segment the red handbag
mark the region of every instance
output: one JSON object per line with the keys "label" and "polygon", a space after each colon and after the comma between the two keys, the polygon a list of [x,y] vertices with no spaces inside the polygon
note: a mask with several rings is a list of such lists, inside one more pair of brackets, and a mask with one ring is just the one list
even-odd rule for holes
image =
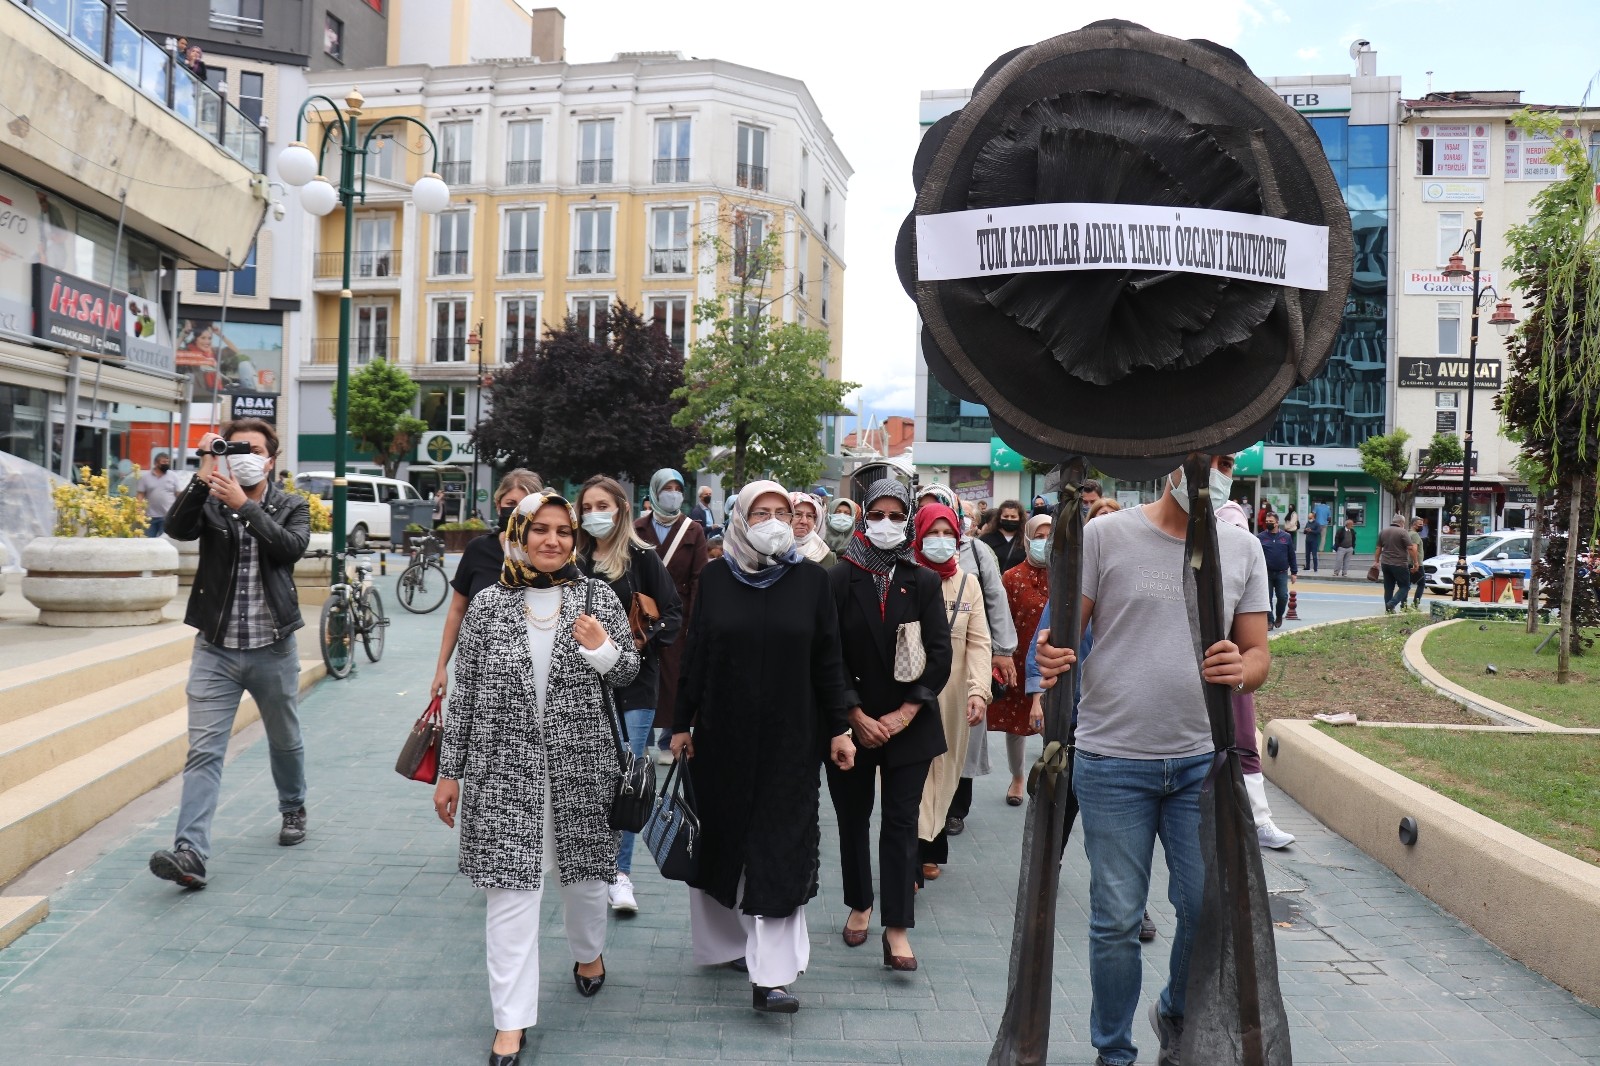
{"label": "red handbag", "polygon": [[416,720],[397,760],[395,767],[396,772],[409,779],[431,784],[436,783],[438,778],[439,748],[442,738],[441,697],[435,695],[423,714]]}

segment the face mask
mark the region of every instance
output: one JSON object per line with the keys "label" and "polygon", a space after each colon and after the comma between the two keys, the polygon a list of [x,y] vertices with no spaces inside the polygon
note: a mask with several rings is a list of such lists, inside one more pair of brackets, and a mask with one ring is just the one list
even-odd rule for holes
{"label": "face mask", "polygon": [[850,514],[841,512],[829,516],[828,522],[831,529],[836,532],[845,532],[854,527],[854,517]]}
{"label": "face mask", "polygon": [[1003,531],[1009,533],[1013,533],[1020,529],[1022,523],[1018,520],[1014,519],[1001,519],[998,523],[998,528]]}
{"label": "face mask", "polygon": [[1050,543],[1048,538],[1040,537],[1030,541],[1028,545],[1028,558],[1037,565],[1042,566],[1048,561],[1050,550]]}
{"label": "face mask", "polygon": [[592,536],[596,538],[604,538],[612,532],[615,524],[615,515],[610,512],[593,511],[583,515],[581,521],[581,527]]}
{"label": "face mask", "polygon": [[884,550],[891,550],[904,544],[906,536],[903,524],[886,519],[877,521],[869,521],[866,526],[866,535],[868,540],[877,547]]}
{"label": "face mask", "polygon": [[752,546],[761,554],[767,556],[777,556],[786,554],[794,542],[792,527],[777,519],[769,519],[750,528],[748,532],[748,538]]}
{"label": "face mask", "polygon": [[1277,528],[1277,523],[1270,521],[1266,523],[1266,530],[1269,532],[1275,532]]}
{"label": "face mask", "polygon": [[169,464],[165,461],[161,461],[156,464],[155,468],[157,472],[163,474],[169,470]]}
{"label": "face mask", "polygon": [[972,530],[973,520],[970,515],[963,514],[961,517],[961,527],[964,534],[970,534]]}
{"label": "face mask", "polygon": [[684,498],[683,492],[669,490],[660,493],[656,500],[659,512],[665,515],[676,514],[680,511]]}
{"label": "face mask", "polygon": [[265,479],[267,459],[250,453],[249,455],[229,456],[229,468],[234,478],[242,486],[247,488],[255,486]]}
{"label": "face mask", "polygon": [[936,564],[941,564],[948,561],[956,555],[958,548],[958,541],[953,537],[930,537],[924,537],[922,548],[922,554],[929,561]]}
{"label": "face mask", "polygon": [[516,505],[506,505],[499,508],[497,513],[498,517],[498,532],[503,533],[507,530],[510,520],[516,509]]}
{"label": "face mask", "polygon": [[[1228,499],[1232,483],[1232,476],[1212,467],[1209,473],[1208,486],[1214,507]],[[1188,514],[1190,507],[1189,494],[1185,470],[1180,468],[1177,481],[1172,483],[1169,475],[1169,483],[1172,487],[1174,498],[1181,508]]]}

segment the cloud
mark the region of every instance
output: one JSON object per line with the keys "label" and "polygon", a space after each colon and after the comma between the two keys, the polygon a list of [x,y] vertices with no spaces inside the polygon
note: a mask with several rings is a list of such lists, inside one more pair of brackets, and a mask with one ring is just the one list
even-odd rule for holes
{"label": "cloud", "polygon": [[1298,49],[1295,54],[1299,59],[1307,61],[1316,59],[1319,55],[1321,50],[1320,47],[1313,46]]}

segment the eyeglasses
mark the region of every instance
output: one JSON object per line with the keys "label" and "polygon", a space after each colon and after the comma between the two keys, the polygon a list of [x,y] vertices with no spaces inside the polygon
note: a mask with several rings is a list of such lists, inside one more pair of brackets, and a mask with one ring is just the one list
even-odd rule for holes
{"label": "eyeglasses", "polygon": [[877,521],[888,520],[894,522],[904,522],[908,516],[903,512],[875,510],[868,510],[865,516],[870,521]]}
{"label": "eyeglasses", "polygon": [[759,509],[751,512],[749,519],[752,524],[758,524],[765,521],[775,519],[786,524],[791,524],[795,516],[792,511],[775,511],[768,509]]}

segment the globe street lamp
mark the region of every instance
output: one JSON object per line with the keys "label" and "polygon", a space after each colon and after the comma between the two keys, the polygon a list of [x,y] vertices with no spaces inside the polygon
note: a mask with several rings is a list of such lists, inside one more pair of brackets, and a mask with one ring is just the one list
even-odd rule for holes
{"label": "globe street lamp", "polygon": [[[1463,438],[1462,487],[1458,555],[1452,589],[1452,601],[1463,602],[1468,601],[1469,583],[1467,556],[1467,540],[1469,524],[1471,481],[1474,462],[1473,443],[1474,393],[1480,310],[1492,303],[1496,307],[1489,320],[1503,338],[1518,321],[1507,298],[1502,298],[1492,285],[1486,288],[1481,285],[1481,266],[1483,210],[1474,211],[1474,231],[1465,235],[1442,272],[1447,279],[1472,277],[1472,308],[1470,332],[1466,416]],[[1462,253],[1470,241],[1474,261],[1470,270],[1466,267]]]}
{"label": "globe street lamp", "polygon": [[[375,137],[384,126],[410,123],[422,130],[432,148],[434,168],[438,166],[438,145],[425,123],[407,116],[391,116],[373,124],[362,137],[358,126],[365,98],[353,87],[342,108],[323,95],[314,95],[303,101],[298,115],[297,138],[279,154],[277,171],[285,183],[299,188],[302,206],[313,215],[323,217],[342,205],[344,209],[344,228],[335,403],[335,436],[332,520],[333,550],[332,583],[343,583],[346,528],[349,348],[352,300],[351,269],[354,204],[366,198],[366,161]],[[417,210],[433,215],[449,205],[449,189],[436,173],[430,172],[417,181],[410,191]],[[336,118],[322,120],[322,138],[315,156],[303,140],[308,112],[316,111],[320,118],[324,105]],[[324,175],[325,157],[330,141],[339,145],[339,181],[336,188]]]}

